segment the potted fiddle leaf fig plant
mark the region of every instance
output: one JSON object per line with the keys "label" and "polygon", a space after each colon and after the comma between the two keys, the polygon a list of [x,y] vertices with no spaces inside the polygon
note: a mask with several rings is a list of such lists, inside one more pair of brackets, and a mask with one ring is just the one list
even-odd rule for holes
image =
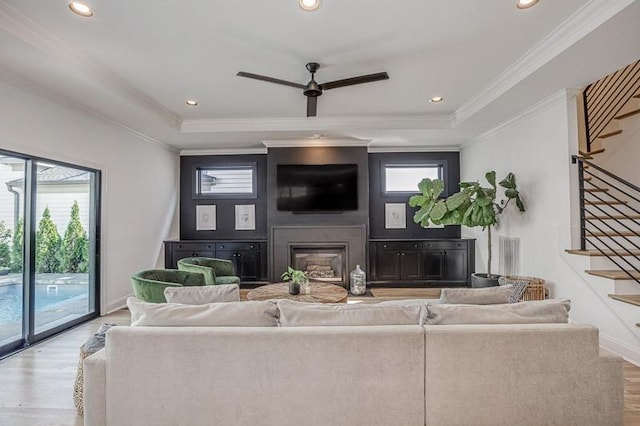
{"label": "potted fiddle leaf fig plant", "polygon": [[280,277],[285,281],[289,281],[289,294],[294,295],[300,294],[301,286],[306,286],[309,282],[308,278],[304,271],[300,270],[296,270],[289,266],[285,272]]}
{"label": "potted fiddle leaf fig plant", "polygon": [[525,212],[525,207],[517,188],[515,175],[511,172],[497,184],[504,189],[504,198],[497,202],[497,188],[495,171],[490,171],[484,175],[490,186],[486,187],[481,186],[479,182],[460,182],[460,190],[446,198],[439,198],[445,188],[442,180],[425,178],[418,185],[421,194],[410,196],[409,205],[418,208],[413,217],[414,222],[426,228],[431,223],[435,225],[463,225],[469,227],[480,227],[487,230],[488,248],[487,273],[483,274],[477,273],[472,275],[472,287],[484,287],[496,285],[499,275],[492,274],[491,268],[492,258],[492,248],[491,227],[498,225],[498,218],[505,210],[512,200],[520,212]]}

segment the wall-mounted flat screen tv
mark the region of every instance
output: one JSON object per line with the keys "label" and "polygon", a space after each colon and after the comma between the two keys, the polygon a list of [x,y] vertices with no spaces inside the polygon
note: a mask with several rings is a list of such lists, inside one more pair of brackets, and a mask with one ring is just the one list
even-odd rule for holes
{"label": "wall-mounted flat screen tv", "polygon": [[296,212],[318,212],[358,210],[357,174],[357,164],[298,165],[286,165],[277,165],[277,210]]}

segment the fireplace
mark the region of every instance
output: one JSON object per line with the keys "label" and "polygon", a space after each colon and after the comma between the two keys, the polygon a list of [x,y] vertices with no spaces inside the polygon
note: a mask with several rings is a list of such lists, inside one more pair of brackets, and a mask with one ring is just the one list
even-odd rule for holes
{"label": "fireplace", "polygon": [[326,282],[347,287],[349,272],[359,264],[364,270],[367,264],[366,253],[366,227],[362,225],[329,225],[325,226],[273,226],[271,232],[270,269],[271,282],[281,281],[280,275],[287,270],[288,266],[303,270],[309,270],[313,280]]}
{"label": "fireplace", "polygon": [[326,246],[292,245],[290,257],[292,268],[304,271],[311,281],[319,281],[342,285],[346,284],[346,246],[342,245],[338,246]]}

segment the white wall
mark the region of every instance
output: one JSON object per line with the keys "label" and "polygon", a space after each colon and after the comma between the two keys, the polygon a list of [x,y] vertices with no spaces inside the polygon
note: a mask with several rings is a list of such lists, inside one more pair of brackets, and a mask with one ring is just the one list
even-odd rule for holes
{"label": "white wall", "polygon": [[65,107],[4,81],[0,81],[0,148],[102,170],[102,203],[101,312],[105,313],[123,305],[127,296],[131,294],[130,276],[137,270],[162,266],[163,240],[177,236],[177,216],[179,173],[179,154],[159,145],[144,141],[105,121]]}
{"label": "white wall", "polygon": [[[577,197],[574,187],[577,173],[576,166],[571,164],[570,156],[577,151],[575,102],[570,95],[563,91],[544,101],[483,137],[468,144],[461,151],[461,180],[484,180],[485,171],[496,170],[498,181],[510,171],[515,174],[527,211],[521,215],[515,208],[501,216],[501,224],[494,234],[493,270],[498,270],[497,235],[520,238],[522,259],[521,274],[544,278],[549,283],[552,297],[572,299],[571,317],[574,322],[590,323],[598,327],[603,341],[616,341],[640,355],[640,341],[610,308],[606,300],[595,292],[585,280],[583,270],[575,266],[570,256],[563,251],[571,248],[572,230],[572,213]],[[478,238],[477,247],[476,271],[483,272],[486,268],[485,264],[487,257],[486,234],[476,228],[463,228],[463,236]]]}

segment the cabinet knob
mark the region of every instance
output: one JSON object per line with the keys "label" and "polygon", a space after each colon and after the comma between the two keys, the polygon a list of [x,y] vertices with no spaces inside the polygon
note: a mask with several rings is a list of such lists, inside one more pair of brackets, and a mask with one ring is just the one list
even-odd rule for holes
{"label": "cabinet knob", "polygon": [[223,249],[226,247],[223,245],[219,246]]}
{"label": "cabinet knob", "polygon": [[254,245],[250,245],[250,249],[253,249],[254,247]]}
{"label": "cabinet knob", "polygon": [[387,244],[383,244],[383,248],[387,248],[388,247]]}
{"label": "cabinet knob", "polygon": [[399,252],[395,255],[399,256],[402,254]]}

